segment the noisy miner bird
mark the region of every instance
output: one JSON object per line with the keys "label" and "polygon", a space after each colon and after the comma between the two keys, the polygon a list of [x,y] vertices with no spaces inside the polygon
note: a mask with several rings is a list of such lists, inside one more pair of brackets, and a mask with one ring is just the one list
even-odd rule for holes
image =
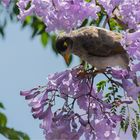
{"label": "noisy miner bird", "polygon": [[108,67],[113,67],[117,66],[121,68],[126,68],[128,67],[129,59],[127,52],[124,49],[121,44],[120,41],[122,39],[122,35],[119,33],[114,32],[106,29],[92,26],[86,26],[88,27],[83,27],[79,29],[71,31],[72,32],[67,33],[63,33],[58,36],[56,42],[56,48],[59,53],[63,56],[67,64],[69,62],[69,58],[71,53],[72,53],[78,56],[83,60],[88,62],[90,64],[98,69],[104,69]]}

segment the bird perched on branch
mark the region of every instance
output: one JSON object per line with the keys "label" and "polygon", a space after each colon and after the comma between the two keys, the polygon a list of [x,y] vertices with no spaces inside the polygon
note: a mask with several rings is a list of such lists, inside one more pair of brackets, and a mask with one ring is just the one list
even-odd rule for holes
{"label": "bird perched on branch", "polygon": [[122,68],[126,68],[128,67],[129,59],[128,55],[126,51],[122,46],[120,42],[121,38],[122,40],[122,35],[119,33],[114,32],[106,29],[92,26],[87,26],[89,27],[83,27],[79,29],[71,31],[70,33],[64,33],[58,36],[56,42],[56,48],[59,53],[65,58],[66,63],[69,63],[69,58],[71,53],[72,53],[78,56],[83,60],[88,62],[90,64],[98,69],[104,69],[107,67],[113,67],[118,66]]}

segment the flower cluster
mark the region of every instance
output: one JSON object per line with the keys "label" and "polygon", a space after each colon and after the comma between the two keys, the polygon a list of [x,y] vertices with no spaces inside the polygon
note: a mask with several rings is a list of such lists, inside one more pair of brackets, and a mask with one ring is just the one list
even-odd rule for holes
{"label": "flower cluster", "polygon": [[127,23],[128,28],[131,29],[137,29],[138,27],[139,22],[140,24],[140,0],[107,0],[109,1],[103,0],[97,0],[99,1],[99,5],[100,3],[104,8],[108,15],[109,16],[114,16],[112,15],[116,13],[112,13],[116,10],[117,10],[117,16],[120,16],[117,18],[120,18],[126,25]]}
{"label": "flower cluster", "polygon": [[[108,103],[102,100],[103,99],[103,95],[102,91],[98,92],[96,90],[93,86],[93,77],[88,75],[87,76],[87,72],[84,77],[79,74],[84,70],[80,66],[79,68],[75,68],[71,70],[67,70],[63,72],[53,74],[48,77],[49,81],[46,86],[40,86],[29,91],[21,92],[21,96],[25,96],[25,99],[30,101],[29,105],[32,109],[33,117],[43,120],[43,122],[40,126],[43,130],[47,140],[58,139],[73,139],[78,140],[83,135],[86,139],[105,140],[118,138],[114,130],[116,124],[122,120],[122,116],[112,113],[111,109],[112,107],[112,103]],[[64,99],[63,100],[61,105],[57,105],[57,110],[55,106],[55,102],[56,98],[60,98]],[[57,111],[51,111],[55,109]]]}
{"label": "flower cluster", "polygon": [[113,77],[119,80],[121,80],[123,89],[127,92],[127,96],[132,97],[132,99],[137,100],[138,96],[139,98],[140,87],[139,80],[140,80],[139,76],[140,66],[140,32],[138,29],[136,32],[130,33],[125,32],[124,37],[121,41],[121,43],[124,48],[128,54],[130,59],[129,66],[129,68],[128,69],[112,68],[109,72]]}
{"label": "flower cluster", "polygon": [[139,9],[140,5],[140,0],[122,0],[122,2],[119,7],[120,14],[122,18],[122,21],[127,24],[129,29],[137,29],[138,27],[139,22],[140,24],[140,7]]}
{"label": "flower cluster", "polygon": [[[21,92],[21,95],[25,96],[25,100],[26,99],[30,101],[29,105],[32,109],[33,117],[43,120],[43,122],[40,126],[44,131],[47,140],[56,139],[80,139],[83,135],[86,139],[105,140],[110,139],[112,140],[117,138],[115,131],[116,124],[124,119],[116,110],[123,104],[128,104],[132,103],[132,99],[137,101],[140,91],[140,79],[139,75],[140,67],[140,31],[139,27],[140,19],[140,0],[107,0],[109,1],[101,0],[88,2],[84,0],[20,0],[17,4],[19,8],[20,12],[19,18],[23,20],[29,15],[35,14],[35,15],[43,20],[47,27],[47,31],[63,30],[68,31],[75,28],[82,23],[83,20],[90,17],[93,19],[98,19],[97,13],[104,9],[107,14],[107,20],[111,17],[115,17],[116,21],[122,21],[126,28],[132,30],[127,30],[123,35],[123,39],[121,40],[121,44],[129,55],[130,61],[128,68],[129,69],[111,68],[104,73],[108,80],[112,86],[110,89],[112,91],[104,97],[102,90],[104,87],[100,86],[99,90],[93,85],[96,72],[86,71],[86,73],[82,66],[51,75],[48,78],[48,82],[46,86],[41,87],[41,86],[28,91]],[[120,86],[124,91],[125,98],[130,100],[123,101],[119,94],[117,98],[116,91]],[[62,104],[57,105],[57,109],[55,106],[57,98],[61,99]],[[112,78],[107,75],[111,74]],[[107,100],[103,100],[106,98],[107,96]]]}
{"label": "flower cluster", "polygon": [[[97,19],[97,12],[101,11],[100,10],[100,7],[96,5],[94,0],[91,1],[93,2],[87,2],[83,0],[41,0],[19,0],[19,2],[17,4],[19,8],[20,12],[19,18],[23,20],[24,20],[26,16],[33,14],[33,13],[39,17],[43,20],[47,27],[47,31],[53,31],[57,29],[60,30],[64,30],[69,31],[69,30],[74,28],[81,24],[82,21],[87,18],[90,17],[94,19]],[[28,7],[29,5],[30,2],[30,7]]]}
{"label": "flower cluster", "polygon": [[[76,27],[81,24],[84,19],[91,17],[92,19],[96,19],[98,18],[97,13],[100,12],[100,8],[95,1],[95,0],[90,1],[92,2],[87,2],[84,0],[54,0],[50,1],[42,0],[20,0],[17,4],[19,8],[20,12],[19,19],[24,20],[26,16],[28,16],[34,14],[43,20],[47,27],[47,31],[63,30],[68,31]],[[140,2],[139,0],[133,1],[135,0],[114,0],[108,1],[102,0],[98,0],[99,5],[102,5],[109,16],[112,16],[112,12],[114,12],[116,8],[118,10],[117,14],[121,15],[121,20],[128,25],[128,27],[132,29],[137,28],[137,24],[140,23],[140,12],[139,8],[140,6]],[[9,1],[7,0],[3,0],[6,5]]]}
{"label": "flower cluster", "polygon": [[110,15],[111,17],[112,13],[117,6],[119,6],[119,5],[122,0],[107,0],[109,1],[105,0],[98,0],[99,4],[103,6],[109,17]]}

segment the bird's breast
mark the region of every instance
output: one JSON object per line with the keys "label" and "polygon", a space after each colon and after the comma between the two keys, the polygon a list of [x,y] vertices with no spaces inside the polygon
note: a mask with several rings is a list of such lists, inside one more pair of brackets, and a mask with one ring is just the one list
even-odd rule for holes
{"label": "bird's breast", "polygon": [[128,63],[129,63],[127,54],[116,54],[118,55],[113,55],[108,57],[104,57],[90,56],[88,55],[81,59],[83,59],[87,61],[87,62],[98,69],[105,69],[107,67],[114,67],[118,66],[118,67],[126,69],[128,67]]}
{"label": "bird's breast", "polygon": [[107,67],[114,67],[118,66],[118,67],[126,69],[127,68],[128,68],[129,61],[128,54],[125,53],[121,54],[112,55],[107,57],[102,57],[98,56],[90,55],[81,49],[76,49],[78,50],[74,51],[74,54],[78,56],[83,60],[88,62],[90,64],[98,69],[105,69]]}

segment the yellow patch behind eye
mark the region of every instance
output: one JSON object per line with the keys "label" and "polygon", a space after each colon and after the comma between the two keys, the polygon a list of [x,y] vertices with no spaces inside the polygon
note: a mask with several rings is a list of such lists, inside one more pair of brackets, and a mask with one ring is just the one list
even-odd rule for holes
{"label": "yellow patch behind eye", "polygon": [[67,47],[68,45],[66,41],[64,43],[64,47]]}

